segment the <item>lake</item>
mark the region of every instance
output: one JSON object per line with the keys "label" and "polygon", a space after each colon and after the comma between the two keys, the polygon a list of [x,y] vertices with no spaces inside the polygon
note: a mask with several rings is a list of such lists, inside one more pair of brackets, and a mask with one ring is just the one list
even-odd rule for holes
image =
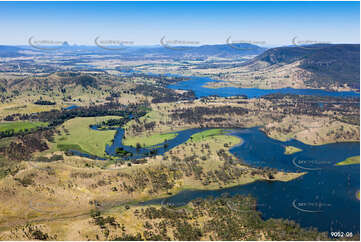
{"label": "lake", "polygon": [[223,97],[235,96],[240,95],[245,95],[249,98],[255,98],[269,94],[279,93],[284,94],[292,94],[307,95],[322,96],[345,97],[358,97],[361,95],[359,93],[350,91],[346,92],[341,92],[329,91],[317,89],[295,89],[291,88],[273,89],[242,88],[233,87],[213,88],[208,88],[203,86],[210,82],[222,82],[224,81],[214,80],[207,77],[192,77],[190,80],[179,82],[175,84],[169,85],[168,88],[184,90],[193,90],[197,98],[209,96],[213,95],[217,95]]}

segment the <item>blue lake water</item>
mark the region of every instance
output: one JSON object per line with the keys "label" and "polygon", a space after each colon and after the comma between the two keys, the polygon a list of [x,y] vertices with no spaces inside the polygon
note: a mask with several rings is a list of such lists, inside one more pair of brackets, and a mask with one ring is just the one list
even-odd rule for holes
{"label": "blue lake water", "polygon": [[79,107],[80,106],[74,105],[70,105],[72,106],[65,107],[64,110],[71,110]]}
{"label": "blue lake water", "polygon": [[290,94],[309,95],[322,96],[345,97],[358,97],[361,95],[359,93],[350,91],[348,92],[339,92],[329,91],[317,89],[295,89],[291,88],[273,89],[242,88],[231,87],[217,88],[207,88],[203,86],[210,82],[223,82],[218,80],[214,80],[206,77],[194,77],[189,80],[176,83],[168,86],[168,88],[186,90],[193,90],[197,98],[204,97],[212,95],[217,95],[222,97],[226,97],[240,95],[245,95],[249,98],[255,98],[269,94],[279,93],[284,94]]}
{"label": "blue lake water", "polygon": [[[282,218],[294,220],[305,227],[315,227],[322,231],[337,231],[359,233],[360,229],[360,204],[356,197],[356,193],[360,188],[360,165],[340,166],[333,166],[338,162],[350,156],[359,155],[360,151],[360,143],[339,143],[316,146],[307,145],[295,140],[284,142],[271,139],[257,128],[235,130],[230,134],[240,137],[244,140],[244,144],[233,147],[230,152],[251,166],[271,167],[288,171],[309,172],[305,175],[289,182],[270,182],[260,181],[245,185],[224,189],[209,191],[183,191],[166,199],[157,199],[145,202],[140,204],[167,204],[182,205],[196,198],[214,197],[221,196],[224,192],[231,195],[242,194],[251,194],[257,199],[258,203],[257,209],[261,212],[264,219],[273,218]],[[288,155],[283,154],[285,145],[292,145],[302,149],[303,151]]]}

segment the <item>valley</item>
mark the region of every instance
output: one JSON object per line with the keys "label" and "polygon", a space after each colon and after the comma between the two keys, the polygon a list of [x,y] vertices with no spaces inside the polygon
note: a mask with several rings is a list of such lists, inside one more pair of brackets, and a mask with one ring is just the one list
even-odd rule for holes
{"label": "valley", "polygon": [[[321,74],[317,67],[324,64],[323,53],[336,50],[344,53],[352,59],[359,50],[353,45],[326,46],[319,50],[303,51],[298,47],[264,49],[242,52],[238,50],[226,51],[222,45],[201,47],[184,53],[151,49],[130,51],[126,54],[110,54],[89,47],[75,55],[70,47],[57,55],[26,49],[14,56],[0,57],[0,240],[244,240],[329,240],[331,229],[350,230],[359,239],[358,201],[355,195],[359,190],[359,171],[354,169],[354,157],[359,157],[360,124],[359,85],[353,65],[348,59],[344,73],[335,73],[342,55],[329,58],[328,69]],[[302,209],[313,211],[313,203],[329,204],[338,209],[346,204],[349,215],[325,207],[328,213],[318,213],[319,219],[300,212],[294,203],[309,204]],[[352,165],[334,165],[344,160]],[[281,202],[275,194],[287,195]],[[20,62],[22,71],[15,69]],[[319,182],[320,177],[329,183]]]}

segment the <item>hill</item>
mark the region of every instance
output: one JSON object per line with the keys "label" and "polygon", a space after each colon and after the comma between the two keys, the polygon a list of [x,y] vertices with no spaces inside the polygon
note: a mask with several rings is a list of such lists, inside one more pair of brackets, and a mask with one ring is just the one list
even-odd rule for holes
{"label": "hill", "polygon": [[159,47],[153,48],[148,48],[138,49],[134,54],[151,54],[160,55],[168,57],[189,58],[205,58],[209,57],[230,58],[235,58],[244,56],[249,55],[258,55],[264,52],[267,49],[252,44],[242,43],[229,45],[228,44],[210,45],[206,45],[189,47],[181,46],[172,47],[167,45]]}
{"label": "hill", "polygon": [[306,47],[302,46],[294,47],[285,47],[273,48],[268,50],[251,60],[245,65],[254,65],[260,62],[265,62],[269,65],[283,66],[289,64],[299,62],[298,67],[310,73],[309,79],[304,82],[316,87],[327,87],[331,85],[337,85],[342,86],[346,85],[354,89],[360,89],[360,45],[354,44],[328,44],[326,45],[311,45]]}

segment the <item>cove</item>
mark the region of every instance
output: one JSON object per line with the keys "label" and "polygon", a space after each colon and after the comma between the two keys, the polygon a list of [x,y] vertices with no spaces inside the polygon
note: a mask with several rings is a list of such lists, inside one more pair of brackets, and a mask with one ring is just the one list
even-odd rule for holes
{"label": "cove", "polygon": [[155,155],[161,155],[173,148],[185,142],[194,134],[202,131],[206,129],[189,129],[181,131],[175,132],[177,135],[176,137],[167,141],[153,146],[138,148],[138,149],[132,146],[127,146],[123,144],[124,129],[118,128],[115,136],[112,145],[107,145],[105,150],[108,155],[117,156],[116,151],[117,148],[121,148],[126,151],[131,152],[133,155],[128,159],[137,159],[146,157],[151,155],[149,153],[153,150]]}

